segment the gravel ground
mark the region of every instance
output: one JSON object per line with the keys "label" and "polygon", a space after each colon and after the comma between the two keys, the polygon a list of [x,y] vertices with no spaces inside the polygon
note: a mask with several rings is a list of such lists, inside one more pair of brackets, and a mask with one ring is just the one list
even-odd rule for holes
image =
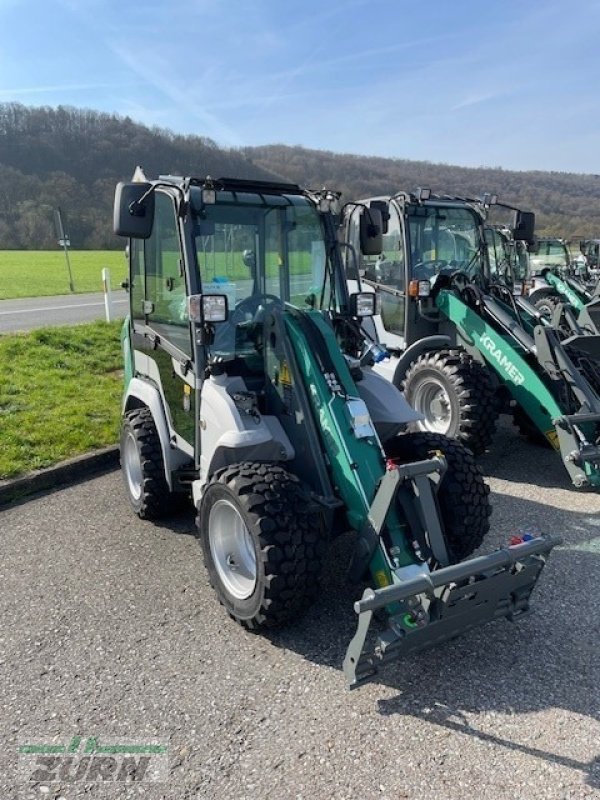
{"label": "gravel ground", "polygon": [[[0,736],[5,744],[0,754],[0,797],[203,798],[405,798],[497,800],[600,797],[600,674],[597,588],[600,571],[600,495],[573,490],[555,454],[522,442],[505,420],[492,452],[481,461],[493,491],[492,530],[485,551],[501,545],[518,530],[527,527],[564,534],[565,545],[554,551],[535,594],[536,613],[514,625],[500,621],[387,668],[375,681],[351,693],[346,691],[340,665],[355,622],[351,604],[357,592],[343,582],[344,541],[333,546],[323,598],[295,628],[267,637],[246,633],[227,618],[208,587],[190,512],[159,526],[137,520],[128,509],[116,471],[1,512],[3,555],[0,567]],[[156,741],[169,745],[168,778],[163,784],[25,784],[16,777],[18,742],[67,742],[76,734],[104,741]]]}

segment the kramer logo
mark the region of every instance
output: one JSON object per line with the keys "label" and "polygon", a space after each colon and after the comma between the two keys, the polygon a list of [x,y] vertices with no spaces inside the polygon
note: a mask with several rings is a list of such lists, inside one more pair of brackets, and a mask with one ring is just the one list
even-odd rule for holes
{"label": "kramer logo", "polygon": [[45,785],[55,783],[131,782],[166,782],[168,778],[167,745],[151,742],[133,742],[125,743],[111,742],[101,745],[95,737],[83,738],[77,735],[72,737],[68,744],[20,744],[19,749],[19,770],[21,779],[25,782],[33,782]]}
{"label": "kramer logo", "polygon": [[518,369],[502,351],[495,344],[491,337],[487,334],[483,334],[480,338],[480,341],[483,346],[490,354],[498,364],[506,373],[513,382],[518,386],[522,385],[525,379],[523,375]]}
{"label": "kramer logo", "polygon": [[568,300],[571,304],[577,308],[581,307],[582,303],[581,299],[567,286],[565,286],[564,294],[565,294]]}

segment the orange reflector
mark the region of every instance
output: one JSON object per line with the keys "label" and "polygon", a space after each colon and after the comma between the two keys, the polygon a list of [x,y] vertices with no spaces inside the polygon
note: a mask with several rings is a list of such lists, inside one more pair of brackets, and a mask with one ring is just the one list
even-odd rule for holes
{"label": "orange reflector", "polygon": [[419,280],[412,280],[409,282],[408,293],[410,297],[419,297]]}

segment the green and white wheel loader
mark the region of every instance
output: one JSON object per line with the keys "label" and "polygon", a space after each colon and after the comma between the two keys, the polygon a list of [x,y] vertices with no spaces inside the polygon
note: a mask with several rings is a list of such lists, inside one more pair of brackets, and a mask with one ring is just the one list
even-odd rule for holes
{"label": "green and white wheel loader", "polygon": [[[564,329],[552,326],[533,305],[491,277],[485,230],[488,206],[497,199],[486,195],[482,200],[432,195],[427,189],[411,193],[400,192],[392,197],[368,198],[345,206],[341,235],[347,242],[346,265],[350,291],[373,291],[380,313],[362,324],[367,334],[390,354],[375,369],[404,391],[406,398],[424,416],[414,426],[456,437],[478,454],[490,444],[498,411],[510,404],[522,431],[542,438],[559,453],[575,487],[600,486],[600,337],[574,326],[566,337]],[[518,211],[513,234],[514,241],[533,242],[534,214]]]}
{"label": "green and white wheel loader", "polygon": [[[226,179],[164,177],[149,182],[138,169],[135,180],[117,185],[113,230],[129,240],[130,315],[124,324],[122,339],[125,366],[121,458],[125,489],[135,513],[146,519],[170,513],[183,497],[191,497],[197,512],[197,527],[209,579],[220,602],[235,620],[251,630],[292,623],[319,595],[321,567],[331,536],[352,530],[356,541],[348,555],[350,579],[369,584],[355,607],[359,623],[344,660],[344,672],[351,688],[371,676],[385,661],[449,638],[494,618],[514,618],[528,610],[530,596],[556,538],[543,536],[468,560],[489,529],[489,492],[469,450],[438,433],[406,433],[406,427],[419,419],[398,390],[372,370],[374,348],[363,337],[360,322],[374,312],[372,292],[348,294],[337,236],[337,193],[304,191],[295,185]],[[368,630],[376,610],[380,630]]]}
{"label": "green and white wheel loader", "polygon": [[[490,268],[489,285],[502,299],[506,299],[499,287],[506,286],[512,293],[520,312],[521,321],[529,333],[533,333],[533,327],[537,324],[544,324],[558,329],[567,339],[569,335],[597,334],[600,330],[600,282],[594,286],[585,283],[575,271],[567,243],[561,239],[536,239],[528,244],[514,239],[511,224],[500,226],[485,226],[485,232]],[[512,206],[497,204],[520,214],[519,210]]]}

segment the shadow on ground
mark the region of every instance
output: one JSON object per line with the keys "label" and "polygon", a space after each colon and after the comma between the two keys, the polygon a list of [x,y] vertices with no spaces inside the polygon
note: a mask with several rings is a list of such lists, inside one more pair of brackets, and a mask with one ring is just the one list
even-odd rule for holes
{"label": "shadow on ground", "polygon": [[[378,700],[378,712],[386,716],[397,714],[412,716],[466,736],[580,771],[591,786],[600,789],[600,755],[590,761],[577,760],[476,729],[467,716],[489,712],[512,715],[559,709],[600,720],[600,663],[597,658],[600,622],[597,614],[596,596],[600,566],[600,536],[594,536],[597,517],[558,511],[537,503],[504,495],[495,495],[495,504],[503,517],[547,518],[549,510],[556,526],[552,532],[564,534],[565,544],[554,550],[533,596],[534,613],[514,624],[506,621],[491,623],[450,642],[387,665],[373,680],[399,692],[394,698]],[[347,585],[343,570],[350,542],[342,537],[332,545],[323,594],[317,606],[294,628],[269,635],[273,645],[293,650],[312,662],[341,670],[346,648],[357,625],[352,603],[361,595],[361,588]],[[505,544],[494,532],[483,552]],[[340,691],[345,682],[340,671]]]}
{"label": "shadow on ground", "polygon": [[574,487],[563,463],[560,453],[549,447],[529,441],[519,434],[510,417],[503,415],[499,420],[495,437],[488,451],[477,459],[485,475],[514,483],[528,483],[534,486],[567,490],[578,493],[597,490],[581,490]]}

